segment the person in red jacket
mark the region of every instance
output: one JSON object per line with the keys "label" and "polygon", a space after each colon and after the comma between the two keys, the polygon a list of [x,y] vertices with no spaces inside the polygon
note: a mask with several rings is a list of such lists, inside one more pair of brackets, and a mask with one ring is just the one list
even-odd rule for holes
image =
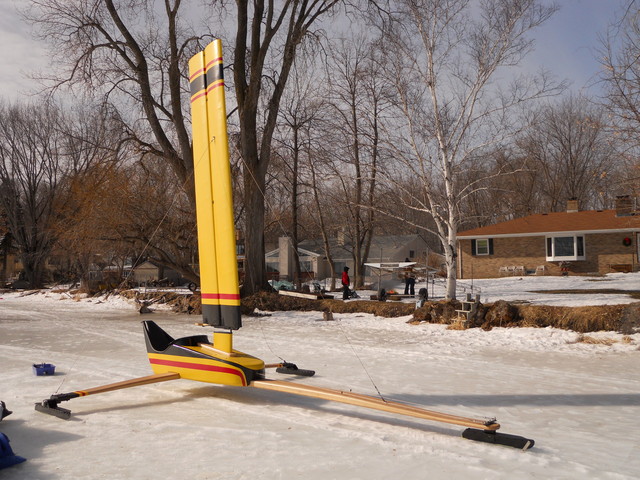
{"label": "person in red jacket", "polygon": [[342,276],[343,294],[343,300],[345,300],[349,298],[350,294],[349,288],[350,282],[349,273],[348,275],[349,267],[345,266],[343,270]]}

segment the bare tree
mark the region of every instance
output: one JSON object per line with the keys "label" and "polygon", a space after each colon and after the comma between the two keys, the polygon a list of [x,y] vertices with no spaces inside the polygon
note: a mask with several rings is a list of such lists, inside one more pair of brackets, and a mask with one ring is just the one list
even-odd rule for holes
{"label": "bare tree", "polygon": [[640,21],[640,6],[637,0],[629,0],[618,22],[611,26],[607,34],[603,39],[601,49],[598,56],[602,66],[601,80],[605,90],[605,100],[604,105],[610,115],[610,125],[613,135],[624,140],[626,147],[622,151],[626,166],[626,173],[619,179],[621,192],[640,194],[640,162],[638,158],[640,122],[640,91],[637,87],[640,83]]}
{"label": "bare tree", "polygon": [[569,97],[557,104],[543,107],[535,122],[519,142],[524,154],[537,174],[538,204],[535,211],[564,211],[568,199],[577,199],[582,208],[603,208],[612,203],[614,193],[608,184],[610,177],[614,177],[619,162],[617,152],[609,140],[604,123],[605,117],[601,109],[593,105],[584,97]]}
{"label": "bare tree", "polygon": [[90,269],[102,251],[108,251],[107,245],[101,242],[104,233],[113,223],[103,221],[120,203],[113,196],[120,191],[110,180],[128,153],[123,146],[125,137],[120,127],[120,123],[112,110],[105,105],[97,106],[90,104],[74,105],[67,111],[59,128],[64,135],[62,144],[66,164],[70,167],[61,182],[61,190],[55,203],[56,222],[52,226],[56,240],[53,252],[59,263],[66,262],[66,276],[80,279],[82,285],[87,285]]}
{"label": "bare tree", "polygon": [[287,208],[291,216],[287,230],[294,253],[294,282],[299,289],[301,285],[301,266],[298,251],[298,245],[300,241],[300,226],[301,198],[304,187],[303,172],[303,156],[308,153],[310,127],[314,122],[319,114],[321,107],[321,100],[317,95],[318,87],[316,79],[310,74],[311,62],[301,58],[294,64],[294,74],[283,100],[280,115],[280,125],[278,129],[277,143],[281,148],[283,160],[284,174],[282,178],[286,183],[286,188],[290,201]]}
{"label": "bare tree", "polygon": [[[45,264],[57,239],[61,226],[73,220],[64,214],[71,199],[69,179],[87,174],[98,162],[109,161],[109,155],[100,137],[105,134],[106,118],[96,115],[90,123],[76,116],[67,116],[53,103],[44,102],[41,106],[29,105],[0,106],[0,200],[7,215],[12,237],[19,249],[27,281],[34,287],[41,286],[45,278]],[[93,137],[79,137],[80,129],[90,131]]]}
{"label": "bare tree", "polygon": [[[211,37],[209,31],[197,37],[183,19],[189,17],[182,0],[165,0],[161,9],[151,0],[120,2],[112,0],[33,0],[30,16],[40,28],[41,37],[51,44],[57,63],[65,69],[53,78],[53,86],[80,85],[95,93],[102,94],[117,104],[131,137],[141,151],[168,162],[193,204],[193,160],[183,100],[187,98],[186,60],[202,46],[200,41]],[[285,0],[281,2],[237,0],[235,11],[236,28],[233,76],[239,122],[238,148],[243,161],[246,262],[245,267],[244,292],[251,293],[265,286],[264,233],[264,204],[265,180],[270,160],[272,139],[281,99],[297,49],[314,24],[342,0]],[[227,1],[217,0],[210,3],[203,15],[208,18],[211,11],[226,11]]]}
{"label": "bare tree", "polygon": [[480,186],[479,179],[463,184],[460,180],[461,173],[470,168],[469,160],[504,142],[513,135],[518,121],[513,115],[517,108],[532,100],[557,92],[545,76],[504,79],[500,75],[508,75],[507,67],[517,66],[533,46],[527,34],[548,19],[557,9],[553,6],[542,6],[535,0],[508,0],[477,2],[466,0],[399,0],[376,3],[373,13],[374,22],[385,36],[386,67],[390,82],[396,87],[396,101],[400,114],[394,130],[387,131],[393,153],[402,167],[401,176],[410,176],[422,185],[421,194],[406,190],[398,183],[399,201],[430,214],[435,221],[436,231],[444,251],[447,274],[447,299],[456,297],[457,234],[460,223],[465,214],[461,209],[461,201]]}
{"label": "bare tree", "polygon": [[[169,166],[172,172],[167,178],[174,185],[162,192],[178,190],[185,193],[191,206],[182,212],[186,219],[194,220],[194,199],[193,164],[189,120],[185,112],[188,107],[188,74],[187,61],[212,35],[205,29],[202,35],[196,35],[187,21],[190,17],[182,0],[168,0],[161,2],[146,0],[131,2],[111,0],[33,0],[27,14],[35,24],[41,37],[50,47],[54,67],[41,77],[52,93],[67,87],[73,92],[98,97],[114,109],[130,147],[136,158],[146,158]],[[168,258],[166,245],[161,243],[160,232],[175,230],[171,225],[153,224],[138,228],[138,232],[157,229],[158,235],[144,236],[144,245],[155,258],[195,279],[192,258],[184,262],[183,254]],[[169,211],[166,216],[141,215],[137,220],[161,222],[169,218]]]}
{"label": "bare tree", "polygon": [[181,0],[166,0],[162,9],[156,8],[156,2],[149,0],[122,2],[111,0],[33,0],[28,14],[38,27],[41,38],[49,44],[57,68],[42,76],[54,90],[67,86],[83,89],[92,95],[100,95],[118,108],[124,127],[141,152],[149,153],[168,162],[188,193],[193,199],[193,166],[189,128],[183,110],[183,99],[186,95],[186,62],[190,53],[197,50],[197,39],[182,22],[179,14],[182,4]]}
{"label": "bare tree", "polygon": [[4,210],[2,201],[0,203],[0,252],[2,252],[2,262],[0,266],[0,282],[6,282],[9,278],[8,262],[10,253],[13,251],[13,243],[8,221],[8,217]]}
{"label": "bare tree", "polygon": [[356,287],[361,286],[364,280],[364,264],[367,260],[376,225],[374,207],[377,203],[378,173],[381,161],[381,118],[384,112],[389,109],[388,90],[377,64],[380,59],[376,56],[377,46],[365,37],[355,35],[336,43],[333,47],[327,63],[328,84],[332,87],[326,92],[331,109],[328,127],[335,130],[334,176],[341,192],[339,203],[343,228],[348,240],[344,245],[351,250],[354,263],[354,278]]}
{"label": "bare tree", "polygon": [[534,160],[512,145],[508,147],[501,147],[471,162],[475,165],[461,174],[461,184],[471,184],[479,177],[485,179],[476,189],[467,196],[460,205],[465,214],[461,224],[462,228],[475,228],[532,214],[540,211],[542,204],[540,186],[541,181]]}
{"label": "bare tree", "polygon": [[322,148],[309,148],[307,157],[310,175],[310,187],[313,200],[311,204],[312,214],[309,216],[316,221],[322,239],[322,243],[326,258],[330,268],[330,290],[333,291],[336,286],[336,276],[335,263],[333,257],[333,253],[330,247],[330,232],[332,224],[331,220],[327,218],[332,212],[326,206],[326,199],[321,192],[323,182],[319,178],[318,166],[321,156]]}
{"label": "bare tree", "polygon": [[59,211],[60,220],[54,226],[56,241],[51,254],[56,260],[59,279],[66,281],[80,281],[81,287],[91,289],[90,276],[94,266],[106,267],[111,265],[110,259],[105,258],[105,253],[114,251],[118,248],[116,239],[113,238],[114,226],[113,215],[118,214],[121,203],[117,197],[121,191],[120,186],[112,179],[117,173],[117,163],[102,162],[83,172],[71,176],[65,180],[66,188],[64,193],[65,201],[61,203]]}
{"label": "bare tree", "polygon": [[608,134],[603,109],[582,96],[569,96],[556,102],[547,104],[532,110],[532,118],[524,132],[507,148],[499,148],[469,162],[474,167],[460,173],[462,184],[472,184],[476,178],[484,178],[484,187],[471,192],[461,204],[465,212],[464,228],[473,228],[532,214],[565,210],[568,199],[577,199],[581,209],[595,209],[608,208],[612,203],[618,187],[616,180],[620,175],[620,156],[616,137]]}
{"label": "bare tree", "polygon": [[[266,280],[264,243],[265,181],[271,158],[271,147],[281,101],[288,80],[298,47],[316,22],[341,2],[337,0],[288,0],[280,2],[272,2],[237,0],[237,26],[234,63],[234,84],[238,109],[240,133],[239,147],[244,163],[244,202],[247,216],[245,237],[246,265],[243,293],[252,293],[263,288]],[[264,106],[264,123],[259,124],[258,120],[261,116],[261,100]],[[272,79],[268,85],[262,81],[265,77]]]}
{"label": "bare tree", "polygon": [[48,105],[38,108],[32,108],[25,106],[10,106],[3,105],[0,111],[0,199],[6,212],[12,236],[19,249],[26,279],[32,287],[40,287],[45,279],[45,262],[50,253],[54,240],[51,230],[53,219],[53,205],[62,173],[59,151],[60,136],[49,130],[49,126],[57,123],[58,112]]}
{"label": "bare tree", "polygon": [[117,215],[112,215],[111,219],[114,223],[113,238],[121,242],[131,243],[140,257],[149,259],[171,268],[190,281],[197,281],[197,276],[192,267],[195,262],[197,247],[197,234],[195,220],[191,214],[191,205],[185,192],[175,180],[174,174],[168,165],[151,158],[144,158],[126,170],[122,188],[119,194],[121,199]]}

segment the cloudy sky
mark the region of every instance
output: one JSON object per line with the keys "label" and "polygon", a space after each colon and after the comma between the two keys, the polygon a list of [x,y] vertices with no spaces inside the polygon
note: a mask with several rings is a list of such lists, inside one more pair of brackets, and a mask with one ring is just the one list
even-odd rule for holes
{"label": "cloudy sky", "polygon": [[608,26],[617,20],[628,0],[555,0],[560,6],[560,10],[544,25],[535,33],[536,49],[527,60],[532,64],[546,68],[562,79],[566,79],[571,82],[573,90],[577,91],[592,84],[599,67],[597,60],[597,51],[600,45],[600,40],[606,33]]}
{"label": "cloudy sky", "polygon": [[[528,58],[526,68],[537,69],[543,67],[555,74],[558,78],[570,81],[574,92],[584,88],[592,82],[598,70],[598,64],[595,58],[600,35],[603,35],[607,27],[619,14],[622,7],[628,0],[556,0],[561,9],[551,20],[536,32],[536,51]],[[0,98],[14,100],[38,87],[27,75],[35,68],[42,68],[46,63],[46,49],[31,38],[31,27],[21,19],[17,12],[17,7],[27,5],[30,0],[0,0]]]}

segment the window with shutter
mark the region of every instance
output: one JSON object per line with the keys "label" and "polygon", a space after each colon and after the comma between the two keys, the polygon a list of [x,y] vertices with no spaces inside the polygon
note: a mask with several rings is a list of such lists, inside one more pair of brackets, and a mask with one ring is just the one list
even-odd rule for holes
{"label": "window with shutter", "polygon": [[491,239],[476,239],[472,241],[472,250],[474,255],[488,255],[492,254],[493,247]]}

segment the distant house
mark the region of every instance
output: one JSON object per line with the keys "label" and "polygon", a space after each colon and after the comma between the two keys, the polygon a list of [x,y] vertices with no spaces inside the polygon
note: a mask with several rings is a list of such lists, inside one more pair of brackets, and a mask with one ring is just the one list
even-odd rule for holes
{"label": "distant house", "polygon": [[162,281],[169,283],[176,284],[184,282],[179,273],[172,269],[151,261],[145,261],[132,269],[131,280],[139,284]]}
{"label": "distant house", "polygon": [[[373,237],[368,259],[369,262],[400,262],[408,258],[412,261],[424,261],[427,253],[430,249],[423,237],[419,235],[393,235]],[[301,268],[301,276],[304,281],[310,279],[323,279],[329,277],[331,273],[330,266],[325,253],[324,245],[321,239],[301,241],[298,246],[298,252]],[[280,237],[277,248],[265,254],[268,277],[282,280],[292,280],[295,268],[294,253],[290,239],[286,237]],[[346,265],[354,271],[352,248],[345,236],[341,234],[336,237],[329,239],[329,247],[334,264],[336,275],[340,274]],[[367,266],[366,276],[372,275]]]}
{"label": "distant house", "polygon": [[634,198],[626,196],[617,198],[616,210],[579,211],[577,201],[569,201],[566,212],[538,214],[458,233],[458,278],[488,278],[508,275],[543,274],[556,275],[572,273],[578,274],[597,273],[603,274],[615,271],[638,271],[640,248],[640,211]]}

